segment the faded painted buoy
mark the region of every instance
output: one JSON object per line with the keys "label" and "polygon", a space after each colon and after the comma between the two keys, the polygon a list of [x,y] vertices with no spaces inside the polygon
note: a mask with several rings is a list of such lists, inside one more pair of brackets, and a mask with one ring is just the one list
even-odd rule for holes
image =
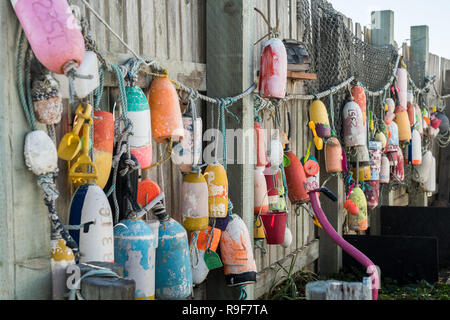
{"label": "faded painted buoy", "polygon": [[325,159],[326,169],[327,173],[339,173],[343,171],[342,165],[343,157],[343,151],[341,145],[339,141],[336,137],[331,137],[325,145]]}
{"label": "faded painted buoy", "polygon": [[431,193],[435,192],[436,190],[436,159],[433,155],[431,163],[429,176],[425,182],[423,188],[424,186],[424,191]]}
{"label": "faded painted buoy", "polygon": [[220,243],[220,251],[223,264],[226,282],[228,286],[237,286],[250,284],[256,282],[256,272],[257,272],[255,260],[253,254],[252,244],[247,227],[242,219],[238,215],[234,214],[230,216],[230,221],[225,231],[222,233]]}
{"label": "faded painted buoy", "polygon": [[111,210],[107,197],[101,188],[94,184],[88,184],[79,187],[73,196],[70,207],[70,216],[69,221],[70,225],[74,226],[85,225],[81,230],[71,230],[70,234],[78,244],[81,257],[79,263],[94,261],[101,262],[114,262],[114,241],[113,224]]}
{"label": "faded painted buoy", "polygon": [[158,184],[148,178],[146,178],[138,183],[137,190],[137,202],[143,207],[144,207],[151,202],[159,195],[163,192],[162,191]]}
{"label": "faded painted buoy", "polygon": [[158,247],[156,251],[156,267],[155,284],[156,300],[179,300],[187,298],[191,295],[193,288],[193,282],[189,251],[188,239],[186,231],[179,223],[172,219],[169,219],[165,221],[161,221],[159,228],[159,234]]}
{"label": "faded painted buoy", "polygon": [[213,218],[225,218],[228,213],[228,180],[226,171],[224,167],[220,164],[211,164],[206,168],[205,173],[205,177],[207,182],[208,190],[209,216]]}
{"label": "faded painted buoy", "polygon": [[115,226],[114,231],[114,243],[115,261],[124,267],[124,277],[135,280],[136,284],[135,300],[154,300],[155,296],[155,267],[156,249],[158,241],[156,236],[148,224],[141,220],[124,220]]}
{"label": "faded painted buoy", "polygon": [[264,131],[260,122],[255,122],[254,125],[255,140],[256,146],[256,166],[259,167],[265,167],[267,164],[267,158],[265,146],[265,140]]}
{"label": "faded painted buoy", "polygon": [[126,87],[126,92],[128,116],[133,126],[132,132],[133,134],[129,137],[130,151],[135,157],[142,169],[146,169],[150,167],[152,163],[152,143],[151,136],[152,132],[151,123],[150,111],[148,102],[144,93],[139,87]]}
{"label": "faded painted buoy", "polygon": [[288,227],[286,227],[285,232],[284,241],[282,245],[282,247],[287,248],[291,245],[293,240],[292,233]]}
{"label": "faded painted buoy", "polygon": [[390,162],[388,158],[383,153],[381,160],[380,179],[380,184],[389,184],[390,180]]}
{"label": "faded painted buoy", "polygon": [[381,181],[378,180],[374,181],[370,181],[366,182],[368,187],[366,188],[365,193],[364,191],[366,197],[367,203],[367,209],[369,210],[373,210],[378,206],[379,202],[379,194],[380,182]]}
{"label": "faded painted buoy", "polygon": [[[305,157],[302,158],[301,161],[302,164],[305,169],[306,177],[306,181],[305,188],[306,192],[314,191],[320,189],[320,167],[318,162],[316,158],[312,156],[311,155],[307,161],[305,161]],[[308,171],[307,169],[308,166]]]}
{"label": "faded painted buoy", "polygon": [[65,65],[70,62],[74,62],[79,66],[83,60],[85,51],[84,39],[79,26],[66,0],[55,1],[37,0],[32,2],[25,0],[11,0],[12,5],[21,24],[36,57],[45,67],[55,73],[62,74]]}
{"label": "faded painted buoy", "polygon": [[429,178],[430,174],[430,169],[432,165],[433,160],[433,156],[432,152],[429,150],[423,155],[422,160],[422,164],[415,166],[415,170],[413,170],[413,174],[412,179],[417,182],[422,184],[426,182]]}
{"label": "faded painted buoy", "polygon": [[52,125],[60,123],[62,116],[62,98],[60,92],[60,86],[54,77],[50,73],[45,75],[40,79],[33,81],[32,95],[33,107],[37,121],[46,125]]}
{"label": "faded painted buoy", "polygon": [[395,112],[395,116],[396,114],[394,121],[398,124],[399,140],[401,142],[409,142],[411,139],[411,128],[407,111],[404,107],[397,107]]}
{"label": "faded painted buoy", "polygon": [[269,210],[268,194],[267,190],[267,186],[264,174],[265,167],[256,167],[254,174],[254,214],[267,213]]}
{"label": "faded painted buoy", "polygon": [[[193,121],[192,117],[184,116],[182,118],[184,129],[184,137],[182,141],[173,148],[173,154],[172,159],[173,163],[180,167],[181,172],[187,173],[191,171],[193,165],[196,165],[200,163],[202,152],[202,119],[198,116],[195,121],[196,131],[194,137],[194,130]],[[194,145],[196,148],[194,151]]]}
{"label": "faded painted buoy", "polygon": [[112,167],[112,161],[114,145],[114,116],[111,112],[97,111],[94,111],[94,126],[93,157],[93,161],[97,169],[98,177],[95,183],[103,189],[106,185],[108,181]]}
{"label": "faded painted buoy", "polygon": [[53,300],[65,300],[65,296],[68,291],[67,285],[67,281],[66,270],[69,265],[74,265],[76,264],[74,255],[72,251],[66,244],[65,240],[61,239],[56,239],[50,241],[51,252],[51,256],[52,284],[52,296]]}
{"label": "faded painted buoy", "polygon": [[366,144],[366,133],[361,109],[357,103],[351,101],[347,103],[344,107],[343,112],[343,129],[344,141],[345,147],[349,148],[364,145]]}
{"label": "faded painted buoy", "polygon": [[422,162],[422,142],[420,134],[418,130],[414,129],[412,131],[412,136],[410,152],[410,163],[413,165],[420,165]]}
{"label": "faded painted buoy", "polygon": [[348,215],[348,219],[349,229],[353,231],[363,231],[367,230],[368,226],[367,202],[365,195],[361,188],[358,187],[353,189],[348,200],[352,200],[358,208],[359,210],[358,214],[355,215],[351,214]]}
{"label": "faded painted buoy", "polygon": [[396,152],[397,148],[398,147],[400,142],[399,139],[399,134],[398,125],[393,121],[388,127],[391,134],[391,138],[389,139],[388,146],[388,152]]}
{"label": "faded painted buoy", "polygon": [[407,106],[408,84],[407,72],[406,68],[403,67],[405,66],[400,66],[397,70],[397,81],[399,90],[398,95],[399,101],[399,105],[404,108],[408,107]]}
{"label": "faded painted buoy", "polygon": [[285,98],[286,94],[287,78],[287,54],[286,49],[282,41],[277,38],[272,38],[265,43],[262,50],[260,66],[259,89],[261,98],[278,98],[280,99]]}
{"label": "faded painted buoy", "polygon": [[309,110],[310,120],[314,122],[316,131],[318,137],[323,138],[327,138],[331,137],[331,129],[327,110],[324,104],[318,99],[311,104]]}
{"label": "faded painted buoy", "polygon": [[267,193],[269,208],[277,207],[279,195],[278,188],[279,174],[277,169],[274,173],[272,170],[272,167],[270,163],[266,166],[266,167],[264,171],[265,179],[266,179]]}
{"label": "faded painted buoy", "polygon": [[395,103],[393,99],[389,98],[387,99],[386,100],[387,110],[384,121],[385,121],[386,125],[390,125],[393,120],[394,120],[395,116]]}
{"label": "faded painted buoy", "polygon": [[364,90],[361,86],[357,85],[352,87],[351,90],[352,95],[355,103],[357,103],[361,109],[362,114],[363,116],[363,120],[364,126],[366,125],[367,115],[367,102],[366,95]]}
{"label": "faded painted buoy", "polygon": [[181,189],[181,205],[183,225],[187,231],[199,231],[207,228],[209,220],[208,201],[208,186],[204,176],[200,173],[190,173],[184,177]]}
{"label": "faded painted buoy", "polygon": [[24,156],[26,165],[28,169],[38,176],[50,173],[54,173],[58,171],[58,158],[55,144],[45,131],[37,130],[29,133],[26,136],[24,148]]}
{"label": "faded painted buoy", "polygon": [[178,142],[182,140],[184,136],[184,131],[179,99],[178,95],[174,86],[168,77],[158,77],[153,80],[148,93],[148,101],[150,106],[152,131],[154,140],[158,143],[164,143],[171,139],[174,142]]}
{"label": "faded painted buoy", "polygon": [[285,171],[287,188],[290,201],[294,204],[299,203],[305,203],[309,202],[309,196],[305,190],[306,180],[306,176],[303,165],[300,160],[295,154],[291,152],[287,152],[286,156],[289,160],[290,163],[284,167]]}

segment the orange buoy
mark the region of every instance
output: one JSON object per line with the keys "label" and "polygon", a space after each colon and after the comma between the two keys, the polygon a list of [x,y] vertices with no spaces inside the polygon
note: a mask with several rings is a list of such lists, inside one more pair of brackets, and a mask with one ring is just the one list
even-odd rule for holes
{"label": "orange buoy", "polygon": [[267,158],[265,146],[265,140],[264,131],[262,127],[261,123],[255,121],[254,126],[255,137],[256,147],[256,162],[257,160],[256,166],[259,167],[265,167],[267,164]]}
{"label": "orange buoy", "polygon": [[309,202],[309,196],[305,189],[306,180],[306,176],[303,165],[300,160],[293,152],[288,152],[284,155],[289,159],[289,164],[284,167],[289,198],[292,204],[299,203],[304,203]]}
{"label": "orange buoy", "polygon": [[163,192],[162,191],[158,184],[148,178],[146,178],[138,183],[137,192],[137,202],[143,207],[144,207],[152,201],[159,195]]}
{"label": "orange buoy", "polygon": [[286,49],[282,41],[276,37],[266,42],[261,54],[260,73],[259,85],[260,95],[263,98],[285,98],[286,94],[287,78],[287,54]]}
{"label": "orange buoy", "polygon": [[411,127],[414,126],[416,121],[415,110],[414,105],[413,107],[412,103],[408,102],[407,107],[407,112]]}
{"label": "orange buoy", "polygon": [[205,176],[207,181],[208,187],[209,216],[213,218],[223,218],[227,217],[228,213],[228,180],[226,171],[224,167],[220,164],[211,164],[206,168],[205,172]]}
{"label": "orange buoy", "polygon": [[114,115],[111,113],[103,111],[94,111],[94,122],[93,161],[97,169],[98,174],[98,178],[95,183],[103,189],[106,185],[108,181],[112,167],[112,163],[114,144]]}
{"label": "orange buoy", "polygon": [[174,86],[168,77],[157,77],[151,84],[148,94],[148,99],[151,115],[151,124],[153,136],[156,142],[163,143],[170,139],[174,142],[179,142],[184,136],[184,130],[180,106],[178,95]]}
{"label": "orange buoy", "polygon": [[395,118],[394,120],[398,126],[399,134],[399,141],[402,142],[408,142],[411,140],[412,136],[410,123],[407,111],[404,107],[398,106],[397,107],[395,111]]}

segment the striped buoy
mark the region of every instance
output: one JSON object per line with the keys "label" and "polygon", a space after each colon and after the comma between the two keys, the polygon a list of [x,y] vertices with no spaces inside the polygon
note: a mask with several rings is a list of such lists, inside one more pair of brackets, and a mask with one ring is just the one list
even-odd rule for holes
{"label": "striped buoy", "polygon": [[228,180],[226,171],[224,167],[220,164],[209,164],[205,171],[205,177],[207,181],[208,189],[209,216],[213,218],[225,218],[228,214]]}
{"label": "striped buoy", "polygon": [[68,292],[66,270],[69,265],[75,265],[75,259],[74,255],[72,251],[66,244],[65,240],[61,239],[54,239],[50,241],[51,255],[50,264],[51,262],[52,278],[52,294],[53,300],[64,300],[67,292]]}
{"label": "striped buoy", "polygon": [[113,114],[109,112],[99,111],[95,110],[94,113],[94,127],[93,152],[93,161],[97,169],[98,177],[95,183],[103,189],[105,187],[109,178],[112,166],[112,162],[114,145],[114,118]]}
{"label": "striped buoy", "polygon": [[282,41],[277,38],[272,38],[265,43],[262,50],[260,66],[259,89],[261,98],[278,98],[280,99],[285,98],[286,94],[287,80],[287,54],[286,49]]}
{"label": "striped buoy", "polygon": [[196,173],[192,172],[184,177],[181,189],[181,205],[183,225],[187,231],[199,231],[207,228],[209,223],[208,202],[208,185],[204,176],[200,172]]}
{"label": "striped buoy", "polygon": [[142,169],[146,169],[150,167],[152,163],[152,159],[151,120],[149,105],[144,92],[139,87],[133,86],[135,87],[126,87],[126,92],[128,116],[132,124],[132,134],[129,138],[130,151],[135,157]]}

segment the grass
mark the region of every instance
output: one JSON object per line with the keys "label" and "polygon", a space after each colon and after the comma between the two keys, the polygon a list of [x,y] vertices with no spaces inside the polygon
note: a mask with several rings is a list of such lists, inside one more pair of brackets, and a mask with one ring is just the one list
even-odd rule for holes
{"label": "grass", "polygon": [[[321,277],[316,274],[311,272],[303,271],[293,274],[292,271],[295,260],[295,256],[289,270],[280,267],[276,272],[278,276],[280,271],[284,270],[286,275],[279,277],[276,276],[270,291],[266,294],[265,299],[270,300],[306,300],[305,291],[307,283],[322,280],[337,280],[349,282],[360,282],[366,275],[355,269],[343,271],[330,277],[326,278]],[[450,300],[450,285],[445,283],[439,282],[431,284],[424,280],[418,282],[405,285],[401,285],[394,279],[386,278],[382,280],[382,286],[379,292],[379,300]],[[282,283],[277,285],[280,280]]]}

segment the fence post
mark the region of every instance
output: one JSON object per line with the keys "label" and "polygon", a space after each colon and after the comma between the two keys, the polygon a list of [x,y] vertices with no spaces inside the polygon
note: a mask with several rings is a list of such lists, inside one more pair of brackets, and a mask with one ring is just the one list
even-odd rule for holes
{"label": "fence post", "polygon": [[[216,0],[206,2],[207,54],[207,95],[215,97],[231,97],[241,93],[252,85],[254,80],[253,57],[254,27],[254,0]],[[245,143],[228,141],[228,166],[229,194],[234,206],[233,212],[239,214],[247,225],[250,235],[253,236],[253,208],[254,202],[253,198],[254,186],[253,167],[248,158],[253,155],[252,149],[253,141]],[[239,118],[239,123],[225,112],[226,123],[227,129],[242,129],[243,133],[249,130],[253,133],[254,114],[253,97],[250,95],[236,103],[228,109]],[[238,299],[240,290],[232,289],[223,290],[226,286],[222,269],[217,269],[210,273],[207,282],[207,299]],[[242,153],[246,159],[245,163],[231,164],[240,160],[238,156],[231,157],[232,153],[237,154]],[[208,114],[213,107],[214,119],[217,119],[218,111],[217,105],[209,105]],[[249,301],[253,299],[253,285],[246,287]],[[207,119],[214,121],[210,115]],[[214,123],[211,127],[218,127]]]}

